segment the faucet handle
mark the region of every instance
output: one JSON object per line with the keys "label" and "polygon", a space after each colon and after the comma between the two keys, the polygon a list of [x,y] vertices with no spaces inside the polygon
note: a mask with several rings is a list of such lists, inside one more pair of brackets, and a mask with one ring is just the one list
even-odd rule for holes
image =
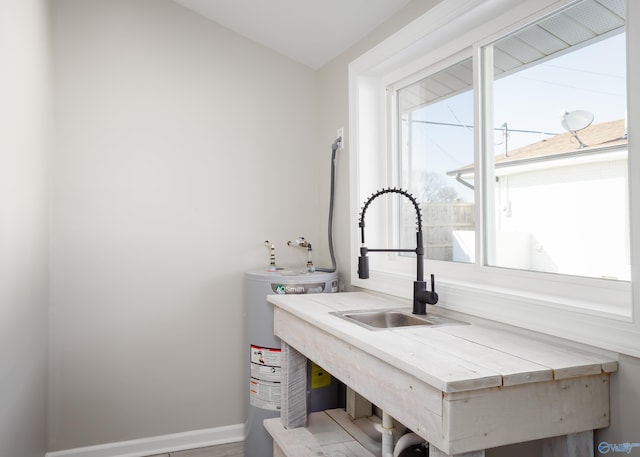
{"label": "faucet handle", "polygon": [[438,301],[438,295],[435,291],[435,275],[431,273],[430,277],[431,281],[431,291],[426,293],[427,297],[426,298],[426,303],[428,304],[435,305]]}
{"label": "faucet handle", "polygon": [[429,297],[427,299],[427,304],[429,304],[434,305],[438,303],[439,297],[437,293],[433,291],[432,291],[428,293]]}
{"label": "faucet handle", "polygon": [[422,315],[426,314],[426,304],[435,305],[438,301],[438,295],[435,291],[435,277],[432,273],[431,278],[431,291],[427,290],[426,283],[425,281],[414,281],[413,313],[414,314]]}

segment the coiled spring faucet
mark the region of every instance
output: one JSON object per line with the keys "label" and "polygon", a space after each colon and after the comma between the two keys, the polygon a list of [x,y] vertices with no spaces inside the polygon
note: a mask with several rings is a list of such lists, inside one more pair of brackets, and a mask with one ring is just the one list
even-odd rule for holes
{"label": "coiled spring faucet", "polygon": [[[417,276],[414,282],[413,301],[413,314],[426,315],[426,304],[435,305],[438,301],[438,295],[435,291],[435,279],[433,274],[431,274],[431,291],[428,291],[424,279],[424,252],[422,228],[422,215],[420,207],[415,198],[406,190],[394,188],[385,188],[372,194],[367,200],[362,208],[360,215],[359,224],[361,232],[361,240],[360,255],[358,261],[358,277],[361,279],[369,279],[369,259],[366,254],[372,252],[415,252],[417,259]],[[370,249],[365,246],[365,238],[364,234],[365,222],[365,214],[367,209],[374,199],[382,195],[392,193],[401,195],[409,199],[413,205],[416,212],[417,223],[416,242],[416,249]]]}

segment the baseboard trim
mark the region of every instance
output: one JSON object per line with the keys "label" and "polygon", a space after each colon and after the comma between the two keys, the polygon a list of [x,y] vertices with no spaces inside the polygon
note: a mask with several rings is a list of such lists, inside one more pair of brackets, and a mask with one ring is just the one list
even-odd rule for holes
{"label": "baseboard trim", "polygon": [[159,436],[78,448],[58,451],[48,452],[45,457],[142,457],[197,448],[242,441],[244,440],[244,424],[233,425]]}

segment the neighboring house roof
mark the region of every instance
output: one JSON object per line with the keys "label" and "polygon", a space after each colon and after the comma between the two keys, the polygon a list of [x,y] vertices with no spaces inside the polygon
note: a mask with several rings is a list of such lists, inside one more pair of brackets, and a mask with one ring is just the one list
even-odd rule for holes
{"label": "neighboring house roof", "polygon": [[[576,155],[584,155],[604,152],[608,150],[618,150],[622,147],[626,147],[628,141],[627,137],[625,121],[621,119],[592,125],[578,132],[577,135],[585,146],[581,148],[580,143],[570,131],[508,152],[506,156],[502,153],[495,156],[495,167],[499,168],[524,164],[528,162],[550,160],[570,157]],[[474,164],[470,164],[461,168],[446,173],[451,176],[474,173]]]}

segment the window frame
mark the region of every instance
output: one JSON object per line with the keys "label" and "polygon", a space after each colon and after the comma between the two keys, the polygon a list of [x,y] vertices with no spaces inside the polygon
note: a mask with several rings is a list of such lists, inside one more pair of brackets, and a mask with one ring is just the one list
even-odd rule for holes
{"label": "window frame", "polygon": [[[405,85],[441,70],[470,56],[474,59],[475,159],[479,188],[484,188],[489,161],[481,156],[485,140],[482,110],[488,105],[479,98],[486,95],[479,87],[487,77],[481,73],[482,48],[498,39],[553,12],[578,2],[574,0],[551,0],[537,1],[511,0],[487,1],[445,0],[349,65],[350,129],[351,259],[357,259],[360,244],[358,224],[359,210],[365,198],[380,187],[397,185],[394,158],[388,151],[394,151],[395,133],[387,127],[393,124],[393,91],[387,91],[387,87]],[[575,277],[484,266],[486,254],[482,233],[486,224],[483,210],[488,203],[486,197],[476,194],[476,245],[480,247],[479,259],[473,264],[425,260],[425,272],[436,274],[436,286],[441,298],[439,306],[554,335],[635,356],[640,356],[640,329],[639,274],[633,267],[631,282]],[[356,262],[352,260],[351,285],[361,288],[407,298],[411,297],[415,275],[415,259],[378,253],[370,255],[371,278],[363,281],[357,277]],[[628,83],[629,183],[631,239],[631,263],[640,258],[640,230],[633,229],[640,226],[640,198],[634,198],[634,183],[640,183],[640,159],[634,160],[635,140],[639,135],[640,122],[634,122],[640,92]],[[393,229],[386,227],[384,213],[398,210],[388,203],[376,218],[367,213],[367,246],[373,248],[393,237]],[[634,16],[640,18],[640,4],[627,0],[627,44],[640,37],[640,29],[635,25]],[[640,73],[640,60],[627,50],[627,82]]]}

